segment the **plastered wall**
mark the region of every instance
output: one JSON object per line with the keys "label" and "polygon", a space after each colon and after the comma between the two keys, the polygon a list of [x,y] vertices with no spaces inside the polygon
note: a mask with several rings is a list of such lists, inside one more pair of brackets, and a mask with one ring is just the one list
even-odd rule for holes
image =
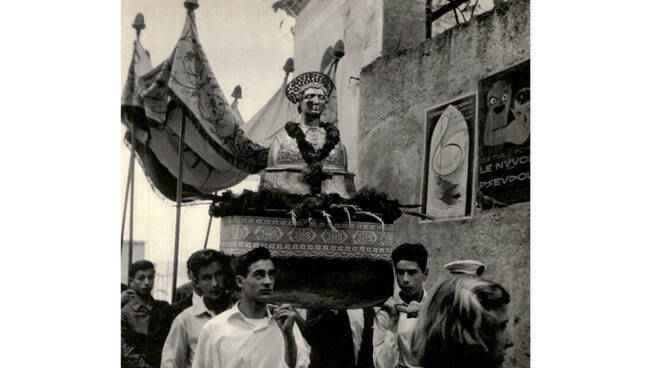
{"label": "plastered wall", "polygon": [[[470,93],[476,93],[479,80],[530,58],[529,0],[513,0],[498,5],[493,9],[414,47],[384,55],[362,69],[360,85],[360,103],[358,127],[359,156],[357,182],[386,192],[406,204],[422,203],[420,194],[423,175],[425,110]],[[514,345],[507,358],[506,367],[529,367],[530,341],[529,282],[530,228],[530,203],[522,203],[503,208],[484,210],[477,208],[472,218],[467,221],[422,223],[415,217],[405,216],[395,223],[395,244],[406,242],[421,242],[429,248],[431,274],[426,288],[430,288],[446,273],[441,267],[448,262],[458,259],[477,259],[487,264],[486,277],[503,284],[511,293],[510,316]]]}

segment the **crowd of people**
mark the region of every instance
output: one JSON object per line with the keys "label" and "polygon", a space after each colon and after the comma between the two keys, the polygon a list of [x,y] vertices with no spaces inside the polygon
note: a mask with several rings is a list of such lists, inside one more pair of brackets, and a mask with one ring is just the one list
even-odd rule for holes
{"label": "crowd of people", "polygon": [[235,259],[215,250],[208,249],[194,252],[187,261],[188,278],[192,281],[178,289],[172,304],[152,298],[155,271],[153,263],[144,259],[129,266],[128,288],[122,291],[121,332],[121,367],[134,368],[174,368],[301,367],[400,368],[404,367],[481,368],[500,367],[504,361],[506,350],[513,345],[507,329],[509,294],[500,284],[481,278],[481,272],[472,272],[466,268],[457,267],[428,293],[426,288],[428,252],[423,245],[406,243],[395,248],[391,255],[398,291],[381,306],[349,310],[325,309],[296,309],[287,304],[273,305],[268,302],[276,287],[276,270],[269,251],[265,248],[257,248]]}

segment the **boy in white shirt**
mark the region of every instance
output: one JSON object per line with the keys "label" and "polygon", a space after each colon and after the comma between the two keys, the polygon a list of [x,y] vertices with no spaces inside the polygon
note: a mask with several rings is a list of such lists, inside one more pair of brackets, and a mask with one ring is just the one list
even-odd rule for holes
{"label": "boy in white shirt", "polygon": [[235,277],[236,283],[241,290],[241,299],[230,309],[222,313],[206,324],[201,331],[193,364],[193,368],[237,368],[241,367],[264,368],[299,368],[309,365],[309,357],[301,334],[295,322],[296,313],[290,305],[274,306],[266,303],[272,295],[275,278],[275,268],[269,252],[266,248],[260,247],[252,250],[239,258]]}
{"label": "boy in white shirt", "polygon": [[211,249],[195,252],[190,258],[189,262],[193,285],[196,289],[201,290],[203,297],[197,300],[193,297],[193,304],[178,315],[173,322],[163,349],[161,364],[161,368],[191,368],[200,332],[204,324],[231,306],[231,295],[226,291],[227,282],[232,276],[228,257],[222,253]]}
{"label": "boy in white shirt", "polygon": [[389,298],[376,314],[374,325],[373,345],[374,343],[373,359],[375,368],[402,368],[415,367],[411,348],[413,332],[417,323],[417,313],[423,300],[426,296],[424,285],[428,275],[427,263],[428,253],[425,247],[421,244],[415,244],[405,243],[396,248],[391,255],[395,270],[397,283],[400,289],[399,294]]}

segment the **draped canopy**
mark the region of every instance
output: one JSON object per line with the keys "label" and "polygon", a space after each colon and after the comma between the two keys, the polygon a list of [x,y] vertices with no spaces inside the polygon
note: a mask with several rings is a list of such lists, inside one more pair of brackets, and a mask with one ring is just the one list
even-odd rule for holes
{"label": "draped canopy", "polygon": [[[238,110],[238,99],[241,93],[238,87],[234,94],[235,100],[229,104],[218,83],[199,41],[194,12],[188,11],[182,33],[169,57],[154,68],[148,53],[138,39],[134,43],[134,50],[121,100],[121,120],[129,129],[125,138],[126,145],[131,145],[131,130],[135,132],[135,152],[139,162],[153,189],[169,200],[175,201],[179,158],[179,140],[182,122],[185,126],[182,173],[183,191],[181,200],[186,201],[208,198],[210,194],[234,186],[251,174],[258,173],[267,166],[268,148],[273,138],[284,129],[285,122],[298,119],[296,108],[286,97],[284,92],[289,74],[293,69],[293,59],[288,59],[284,69],[286,74],[281,85],[269,100],[248,122],[244,122]],[[337,122],[336,90],[331,97],[322,120]],[[334,79],[339,56],[328,62],[324,62],[320,69]]]}
{"label": "draped canopy", "polygon": [[152,187],[169,199],[174,200],[171,188],[175,188],[178,173],[179,139],[182,121],[185,126],[183,153],[183,168],[184,200],[190,201],[237,184],[250,174],[256,173],[266,167],[268,149],[249,140],[240,128],[244,122],[237,109],[237,101],[229,105],[213,73],[198,39],[194,13],[189,10],[182,34],[170,56],[157,67],[152,68],[149,55],[137,39],[134,45],[134,51],[122,97],[121,111],[122,122],[136,133],[136,153]]}

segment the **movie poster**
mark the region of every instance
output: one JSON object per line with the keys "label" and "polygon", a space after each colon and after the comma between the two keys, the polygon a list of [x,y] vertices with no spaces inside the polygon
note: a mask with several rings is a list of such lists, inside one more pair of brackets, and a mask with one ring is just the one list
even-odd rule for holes
{"label": "movie poster", "polygon": [[494,205],[505,205],[529,201],[530,197],[530,64],[529,60],[481,80],[478,85],[479,103],[479,199],[484,209]]}
{"label": "movie poster", "polygon": [[422,212],[438,221],[447,220],[463,219],[471,216],[473,207],[474,157],[476,136],[475,131],[476,96],[473,94],[433,108],[426,111],[425,138],[425,155],[424,176],[422,192]]}

